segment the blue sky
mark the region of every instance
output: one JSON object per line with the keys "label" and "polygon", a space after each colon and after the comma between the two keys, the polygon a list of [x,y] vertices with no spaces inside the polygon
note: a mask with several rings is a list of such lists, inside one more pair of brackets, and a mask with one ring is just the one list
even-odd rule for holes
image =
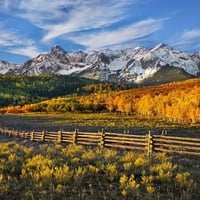
{"label": "blue sky", "polygon": [[21,63],[40,54],[48,51],[56,44],[62,46],[66,51],[71,52],[78,50],[88,51],[93,49],[97,50],[106,48],[113,49],[118,49],[129,48],[139,46],[147,48],[151,48],[162,42],[167,44],[178,50],[187,51],[187,52],[200,51],[200,11],[199,13],[200,4],[200,0],[105,0],[17,0],[0,0],[0,60],[5,60],[15,63]]}

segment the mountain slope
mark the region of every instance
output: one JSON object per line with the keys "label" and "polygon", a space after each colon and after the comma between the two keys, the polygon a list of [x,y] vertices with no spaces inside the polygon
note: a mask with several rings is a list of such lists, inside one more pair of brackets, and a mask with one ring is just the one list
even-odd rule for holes
{"label": "mountain slope", "polygon": [[139,83],[151,77],[153,78],[156,72],[161,71],[164,77],[167,70],[171,70],[175,67],[184,70],[188,76],[198,76],[200,72],[200,53],[187,54],[173,49],[167,45],[161,43],[150,50],[139,47],[121,50],[109,50],[107,49],[99,51],[93,51],[85,53],[86,52],[78,51],[73,53],[69,53],[57,45],[53,47],[49,52],[40,55],[20,65],[9,65],[9,63],[0,63],[0,73],[5,74],[9,73],[16,74],[36,75],[41,74],[59,74],[76,75],[87,78],[99,80],[106,80],[118,82],[124,81],[127,82],[134,82]]}
{"label": "mountain slope", "polygon": [[166,66],[161,68],[154,74],[150,77],[147,78],[142,81],[142,85],[157,85],[172,82],[177,81],[181,81],[189,79],[196,77],[195,76],[188,73],[181,68],[175,67],[171,67],[166,65]]}
{"label": "mountain slope", "polygon": [[15,73],[12,71],[14,71],[19,67],[21,66],[19,65],[13,64],[6,61],[1,60],[0,63],[0,74],[4,74]]}

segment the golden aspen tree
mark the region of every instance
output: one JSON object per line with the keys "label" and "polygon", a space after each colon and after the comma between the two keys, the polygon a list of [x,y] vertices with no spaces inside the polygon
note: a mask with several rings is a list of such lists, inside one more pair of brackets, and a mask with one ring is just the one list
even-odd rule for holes
{"label": "golden aspen tree", "polygon": [[116,110],[116,107],[114,103],[114,97],[112,96],[108,96],[105,101],[106,103],[106,107],[109,111],[110,113]]}

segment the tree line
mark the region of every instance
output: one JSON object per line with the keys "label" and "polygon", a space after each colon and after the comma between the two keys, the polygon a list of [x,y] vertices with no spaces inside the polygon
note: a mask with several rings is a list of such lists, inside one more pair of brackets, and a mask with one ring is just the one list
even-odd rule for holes
{"label": "tree line", "polygon": [[49,100],[44,101],[34,104],[29,104],[22,106],[15,107],[11,106],[3,110],[3,112],[87,112],[108,112],[116,114],[131,115],[145,116],[152,117],[164,118],[171,121],[177,121],[187,123],[196,123],[200,122],[200,79],[192,79],[186,81],[180,82],[176,82],[159,86],[143,87],[138,87],[138,88],[120,91],[109,91],[74,97],[70,97],[64,98],[60,97]]}
{"label": "tree line", "polygon": [[15,105],[21,106],[26,104],[35,103],[58,96],[62,96],[71,94],[75,94],[78,92],[82,91],[78,89],[89,84],[95,83],[95,81],[87,79],[69,76],[57,75],[46,75],[32,76],[28,76],[18,75],[20,76],[12,75],[0,75],[0,107],[11,106],[17,106]]}
{"label": "tree line", "polygon": [[134,84],[118,84],[112,83],[106,82],[108,83],[102,83],[98,81],[94,80],[77,77],[73,76],[61,75],[41,75],[37,76],[15,75],[0,75],[0,107],[15,106],[22,106],[28,104],[37,103],[41,101],[61,96],[69,95],[74,96],[87,95],[95,92],[99,93],[116,90],[122,90],[134,87]]}

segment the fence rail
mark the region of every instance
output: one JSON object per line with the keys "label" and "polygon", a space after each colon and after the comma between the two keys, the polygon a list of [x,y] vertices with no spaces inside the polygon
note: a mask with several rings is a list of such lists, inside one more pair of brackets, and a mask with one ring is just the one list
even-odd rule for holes
{"label": "fence rail", "polygon": [[200,139],[198,138],[175,137],[162,135],[153,135],[149,132],[148,134],[144,135],[138,135],[115,133],[111,133],[103,131],[95,133],[87,132],[79,132],[76,128],[74,132],[66,132],[61,130],[57,132],[49,131],[40,131],[42,132],[34,131],[30,132],[24,131],[8,130],[4,129],[0,129],[0,134],[5,135],[12,137],[24,138],[32,141],[51,142],[66,143],[70,143],[84,145],[90,145],[104,147],[109,147],[122,149],[133,150],[138,150],[146,152],[150,155],[154,152],[164,152],[196,156],[200,156]]}

